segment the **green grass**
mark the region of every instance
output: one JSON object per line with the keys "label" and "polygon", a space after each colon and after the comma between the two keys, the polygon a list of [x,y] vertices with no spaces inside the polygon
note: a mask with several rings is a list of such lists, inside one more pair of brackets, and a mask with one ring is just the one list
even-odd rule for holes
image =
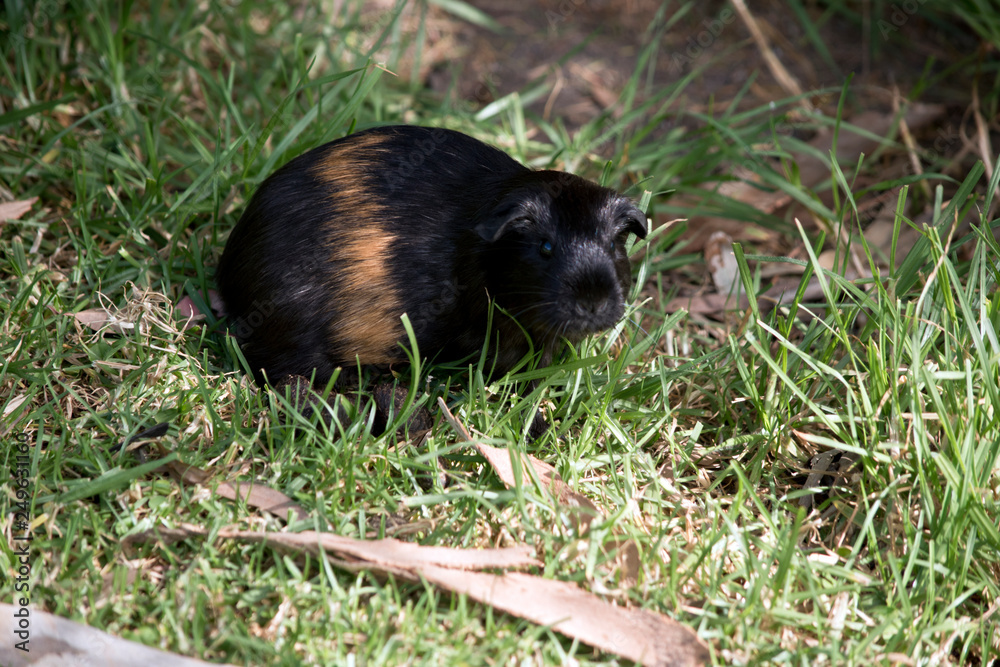
{"label": "green grass", "polygon": [[[906,261],[891,269],[855,235],[855,245],[876,278],[850,283],[818,268],[824,238],[702,188],[750,156],[786,156],[796,143],[789,130],[840,121],[788,114],[793,102],[751,108],[735,104],[696,117],[678,103],[690,78],[662,90],[649,84],[658,35],[675,8],[649,30],[618,114],[608,113],[575,131],[535,118],[525,107],[538,85],[482,109],[457,99],[444,103],[394,71],[424,43],[420,6],[404,8],[419,28],[362,18],[353,2],[336,18],[315,7],[273,2],[119,8],[95,2],[7,6],[0,64],[0,199],[40,198],[26,217],[0,225],[0,402],[4,445],[22,432],[31,436],[32,605],[164,650],[235,664],[409,664],[618,663],[554,632],[431,587],[342,570],[315,558],[290,556],[263,546],[190,539],[174,543],[131,543],[125,538],[158,526],[282,528],[275,519],[149,472],[111,446],[161,421],[171,425],[161,443],[181,460],[228,477],[263,482],[295,498],[332,531],[361,539],[393,535],[424,544],[466,548],[521,543],[536,546],[546,576],[572,581],[623,604],[660,611],[694,628],[711,646],[716,664],[897,664],[896,653],[918,664],[986,664],[1000,654],[996,611],[1000,595],[1000,348],[999,249],[990,228],[995,187],[978,164],[956,180],[926,177],[938,216]],[[580,345],[547,369],[528,366],[490,385],[476,366],[422,373],[414,404],[432,409],[441,395],[469,428],[552,463],[569,483],[607,511],[583,541],[566,525],[564,513],[530,484],[508,491],[441,421],[421,449],[370,435],[368,400],[342,435],[284,411],[277,396],[256,392],[241,370],[236,349],[215,322],[179,333],[170,305],[208,289],[224,242],[254,186],[288,158],[361,125],[403,121],[452,127],[497,144],[531,165],[566,167],[641,197],[646,190],[661,217],[711,213],[768,226],[808,249],[804,276],[824,275],[824,296],[715,326],[658,310],[671,296],[670,275],[702,276],[702,260],[677,243],[679,226],[660,233],[645,248],[636,310],[620,329]],[[852,229],[863,188],[854,179],[878,167],[835,166],[822,198],[760,162],[764,182],[789,189],[832,229]],[[857,461],[810,513],[801,504],[810,457],[831,448],[853,454]],[[118,335],[98,335],[77,325],[71,313],[104,305],[142,315],[145,325]],[[622,536],[637,541],[642,559],[639,583],[623,591],[599,544]],[[894,179],[871,188],[899,192],[898,227],[921,208],[919,188]],[[555,417],[552,430],[527,444],[525,417],[540,402]],[[0,551],[2,601],[12,601],[13,552],[7,540]],[[752,290],[767,259],[748,246],[737,250]],[[952,235],[954,220],[971,220],[972,232]],[[658,133],[668,118],[692,129]],[[697,212],[675,195],[700,195]],[[667,336],[682,353],[666,354]]]}

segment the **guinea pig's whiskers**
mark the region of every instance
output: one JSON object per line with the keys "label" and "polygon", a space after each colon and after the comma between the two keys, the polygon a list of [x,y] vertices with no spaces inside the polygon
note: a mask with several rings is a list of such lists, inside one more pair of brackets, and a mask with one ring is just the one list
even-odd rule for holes
{"label": "guinea pig's whiskers", "polygon": [[630,323],[634,325],[638,331],[647,336],[651,334],[642,326],[640,318],[633,314],[629,319]]}
{"label": "guinea pig's whiskers", "polygon": [[511,313],[514,319],[519,319],[525,315],[537,311],[544,312],[543,309],[554,306],[557,302],[552,301],[550,302],[542,302],[528,305],[517,311]]}

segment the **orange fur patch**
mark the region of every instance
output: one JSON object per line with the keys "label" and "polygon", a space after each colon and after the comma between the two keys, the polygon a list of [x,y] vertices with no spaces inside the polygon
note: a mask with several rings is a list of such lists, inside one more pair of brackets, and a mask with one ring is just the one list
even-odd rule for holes
{"label": "orange fur patch", "polygon": [[330,291],[338,296],[337,304],[338,317],[332,324],[331,337],[349,360],[357,357],[362,364],[384,364],[405,360],[405,355],[396,343],[406,337],[399,318],[403,310],[393,278],[388,272],[389,253],[396,239],[385,230],[380,222],[386,217],[382,204],[373,198],[366,168],[371,163],[373,154],[380,152],[378,146],[386,140],[385,135],[366,135],[343,144],[328,152],[321,164],[315,167],[315,174],[329,185],[337,227],[334,231],[330,249],[333,261],[342,269]]}

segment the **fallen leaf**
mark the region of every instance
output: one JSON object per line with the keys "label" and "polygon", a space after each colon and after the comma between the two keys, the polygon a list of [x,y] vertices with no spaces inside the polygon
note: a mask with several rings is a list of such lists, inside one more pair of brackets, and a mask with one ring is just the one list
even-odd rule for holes
{"label": "fallen leaf", "polygon": [[[185,321],[183,329],[191,328],[197,325],[204,319],[205,313],[202,312],[191,297],[186,295],[177,302],[174,311],[177,318]],[[222,318],[225,314],[225,308],[223,303],[221,297],[216,290],[210,289],[207,293],[209,307],[217,318]]]}
{"label": "fallen leaf", "polygon": [[745,309],[749,304],[745,297],[741,298],[738,304],[734,304],[728,296],[714,292],[702,293],[675,297],[662,307],[666,313],[672,313],[683,310],[693,315],[716,315],[723,312],[728,308]]}
{"label": "fallen leaf", "polygon": [[73,317],[82,325],[97,331],[106,325],[111,319],[110,313],[103,309],[98,308],[96,309],[87,309],[72,314]]}
{"label": "fallen leaf", "polygon": [[725,296],[735,304],[743,295],[742,287],[739,277],[738,265],[732,248],[733,240],[729,235],[722,231],[712,233],[705,245],[705,255],[706,263],[710,271],[717,293]]}
{"label": "fallen leaf", "polygon": [[185,329],[192,327],[197,323],[193,321],[203,319],[204,316],[195,304],[190,296],[184,296],[175,307],[175,314],[180,318],[188,321],[185,325]]}
{"label": "fallen leaf", "polygon": [[[266,511],[282,519],[288,518],[289,512],[299,521],[308,519],[309,515],[303,508],[284,494],[265,485],[246,482],[219,480],[214,487],[215,493],[223,498],[245,502],[248,506]],[[187,465],[179,461],[172,461],[164,467],[178,480],[189,485],[208,485],[212,478],[211,474],[199,468]]]}
{"label": "fallen leaf", "polygon": [[[169,653],[112,635],[97,629],[30,607],[16,607],[10,604],[0,603],[0,633],[5,639],[0,646],[0,664],[10,667],[27,667],[33,665],[48,667],[59,665],[101,665],[105,667],[133,667],[140,664],[149,667],[203,667],[210,664],[199,660]],[[14,615],[23,612],[30,614],[30,638],[26,644],[28,650],[22,651],[14,647],[19,638],[16,632],[24,630],[19,624],[19,618]]]}
{"label": "fallen leaf", "polygon": [[[285,550],[308,552],[318,557],[323,554],[344,569],[379,572],[414,581],[422,580],[540,624],[595,647],[647,665],[674,667],[701,665],[709,659],[708,649],[691,629],[656,612],[619,607],[581,589],[574,584],[517,572],[500,574],[478,572],[484,569],[507,569],[541,565],[531,554],[532,550],[526,546],[490,549],[457,549],[413,544],[392,539],[365,541],[322,532],[277,533],[223,529],[217,532],[217,539],[247,541]],[[208,530],[191,526],[160,528],[129,536],[127,542],[171,542],[192,537],[209,538]]]}
{"label": "fallen leaf", "polygon": [[100,360],[96,360],[92,363],[97,367],[110,371],[131,371],[140,368],[141,366],[124,362],[120,362]]}
{"label": "fallen leaf", "polygon": [[220,538],[265,543],[269,545],[306,551],[318,556],[323,552],[354,560],[356,564],[371,568],[390,570],[397,573],[402,571],[417,572],[426,567],[437,567],[446,569],[473,570],[538,567],[542,565],[533,555],[533,548],[526,545],[499,548],[477,549],[461,549],[437,546],[425,546],[389,538],[374,540],[360,540],[325,532],[309,531],[294,533],[262,533],[251,531],[233,531],[221,530],[219,534]]}
{"label": "fallen leaf", "polygon": [[28,394],[21,394],[11,399],[10,399],[6,406],[4,406],[3,413],[3,417],[7,417],[11,413],[21,406],[28,398]]}
{"label": "fallen leaf", "polygon": [[637,584],[640,571],[640,556],[638,547],[635,541],[631,539],[613,538],[603,543],[601,547],[605,554],[612,556],[618,572],[621,588],[631,588]]}
{"label": "fallen leaf", "polygon": [[32,197],[31,199],[0,203],[0,221],[14,221],[20,219],[25,213],[29,211],[39,197]]}
{"label": "fallen leaf", "polygon": [[103,308],[95,308],[91,309],[87,309],[71,314],[80,324],[87,327],[96,332],[110,330],[116,333],[122,334],[130,332],[134,329],[134,323],[122,320]]}
{"label": "fallen leaf", "polygon": [[[579,535],[586,532],[594,518],[602,514],[590,499],[574,490],[561,480],[555,468],[549,464],[529,455],[521,455],[521,469],[532,468],[542,485],[554,495],[560,505],[570,509],[569,517]],[[516,486],[516,478],[511,457],[517,454],[512,450],[495,447],[476,441],[450,411],[443,399],[439,397],[438,402],[448,423],[484,457],[507,487]]]}
{"label": "fallen leaf", "polygon": [[[871,247],[880,249],[887,259],[893,256],[892,250],[896,211],[894,206],[884,206],[876,218],[864,231],[865,240]],[[906,257],[921,237],[920,229],[925,224],[933,224],[933,205],[929,205],[921,212],[912,218],[914,227],[902,222],[896,241],[896,250],[895,255],[896,265],[900,266]]]}
{"label": "fallen leaf", "polygon": [[692,630],[658,613],[641,609],[627,609],[602,600],[569,583],[520,573],[488,574],[450,571],[442,568],[427,568],[420,573],[424,579],[504,611],[552,628],[561,633],[595,647],[643,664],[661,667],[699,665],[709,661],[709,651]]}
{"label": "fallen leaf", "polygon": [[[414,580],[421,569],[427,567],[439,567],[444,569],[475,570],[538,567],[542,565],[532,554],[534,550],[526,545],[486,549],[462,549],[421,545],[389,538],[377,540],[360,540],[331,533],[308,530],[300,532],[267,532],[232,529],[221,529],[215,537],[221,539],[262,544],[289,552],[300,552],[318,556],[324,554],[342,567],[354,570],[364,569],[395,574]],[[174,528],[161,527],[129,535],[126,540],[129,544],[160,541],[171,543],[185,539],[210,537],[209,531],[201,527],[185,524]]]}

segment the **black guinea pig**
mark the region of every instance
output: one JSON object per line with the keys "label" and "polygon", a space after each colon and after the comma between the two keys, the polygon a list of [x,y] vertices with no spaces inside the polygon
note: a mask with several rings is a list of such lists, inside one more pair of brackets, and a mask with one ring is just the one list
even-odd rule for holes
{"label": "black guinea pig", "polygon": [[257,380],[277,381],[288,375],[314,376],[315,384],[324,384],[337,367],[384,366],[409,360],[402,345],[408,341],[400,316],[408,314],[421,356],[439,361],[454,361],[480,354],[487,342],[491,299],[494,305],[488,353],[494,376],[510,370],[532,347],[543,350],[542,362],[547,364],[561,339],[572,341],[612,327],[623,315],[632,275],[625,245],[629,234],[646,237],[646,216],[627,197],[566,172],[528,169],[501,151],[456,131],[409,126],[389,126],[366,130],[320,146],[288,162],[260,185],[230,236],[217,269],[216,281],[234,334]]}

